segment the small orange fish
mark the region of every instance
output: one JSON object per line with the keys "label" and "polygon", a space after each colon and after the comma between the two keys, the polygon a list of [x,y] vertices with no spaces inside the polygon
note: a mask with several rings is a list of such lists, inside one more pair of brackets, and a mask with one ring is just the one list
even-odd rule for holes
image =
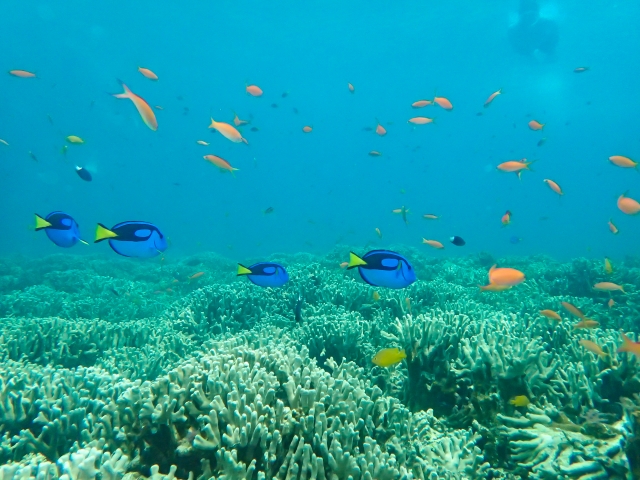
{"label": "small orange fish", "polygon": [[505,214],[502,216],[501,221],[502,225],[505,226],[509,225],[511,222],[511,213],[508,209]]}
{"label": "small orange fish", "polygon": [[607,301],[608,308],[610,308],[611,309],[615,304],[615,300],[614,302],[613,298],[610,298],[608,302]]}
{"label": "small orange fish", "polygon": [[422,243],[430,246],[437,249],[442,249],[445,247],[444,246],[441,242],[434,240],[428,240],[423,238]]}
{"label": "small orange fish", "polygon": [[606,357],[606,354],[599,345],[592,341],[584,339],[580,339],[578,343],[584,347],[584,348],[593,353],[601,357]]}
{"label": "small orange fish", "polygon": [[411,301],[409,297],[406,297],[405,299],[405,303],[407,308],[409,312],[409,314],[412,314],[411,305]]}
{"label": "small orange fish", "polygon": [[263,91],[261,88],[256,85],[246,85],[245,89],[247,93],[248,94],[254,97],[259,97],[263,95]]}
{"label": "small orange fish", "polygon": [[426,117],[419,116],[417,117],[413,117],[408,120],[408,123],[411,123],[417,125],[422,125],[432,123],[434,123],[434,119]]}
{"label": "small orange fish", "polygon": [[568,302],[567,302],[562,301],[561,304],[565,309],[573,315],[581,319],[586,319],[585,315],[579,308],[572,304]]}
{"label": "small orange fish", "polygon": [[531,171],[530,166],[535,161],[527,162],[525,157],[520,161],[515,160],[504,162],[498,165],[497,169],[504,172],[515,173],[517,174],[518,178],[520,178],[521,173],[523,170],[527,170]]}
{"label": "small orange fish", "polygon": [[609,159],[613,164],[623,168],[637,168],[638,164],[638,163],[627,157],[623,156],[616,155],[614,156],[610,156]]}
{"label": "small orange fish", "polygon": [[424,214],[423,217],[424,219],[433,220],[439,219],[439,216],[438,216],[434,214]]}
{"label": "small orange fish", "polygon": [[490,105],[493,101],[498,95],[502,94],[501,89],[499,89],[499,90],[491,94],[485,102],[484,104],[484,108],[486,108],[490,106]]}
{"label": "small orange fish", "polygon": [[355,93],[355,87],[350,83],[348,83],[348,89],[352,94]]}
{"label": "small orange fish", "polygon": [[558,321],[562,321],[561,317],[558,313],[554,311],[549,309],[544,309],[546,310],[541,310],[539,313],[545,317],[554,320]]}
{"label": "small orange fish", "polygon": [[304,126],[302,129],[302,130],[304,133],[308,133],[312,132],[313,128],[310,126]]}
{"label": "small orange fish", "polygon": [[373,150],[369,152],[369,156],[376,157],[383,155],[378,151]]}
{"label": "small orange fish", "polygon": [[619,233],[619,230],[613,223],[611,218],[608,222],[608,226],[610,231],[615,235]]}
{"label": "small orange fish", "polygon": [[611,262],[609,258],[605,257],[604,262],[604,272],[609,275],[611,275],[613,272],[613,267]]}
{"label": "small orange fish", "polygon": [[412,108],[422,108],[433,104],[433,102],[429,100],[420,100],[413,103],[411,104]]}
{"label": "small orange fish", "polygon": [[372,295],[373,300],[376,301],[380,300],[380,294],[376,291],[374,291]]}
{"label": "small orange fish", "polygon": [[249,121],[241,120],[238,115],[234,112],[234,118],[233,122],[235,126],[241,126],[245,125],[249,123]]}
{"label": "small orange fish", "polygon": [[339,263],[341,264],[339,265],[341,269],[344,269],[348,267],[349,266],[349,262],[341,262],[343,263]]}
{"label": "small orange fish", "polygon": [[158,77],[154,72],[149,69],[141,67],[138,67],[138,71],[145,77],[151,80],[157,81]]}
{"label": "small orange fish", "polygon": [[114,97],[122,99],[127,99],[131,100],[146,125],[155,132],[158,128],[158,124],[153,110],[145,100],[131,91],[123,82],[122,87],[124,88],[124,92],[120,94],[113,94]]}
{"label": "small orange fish", "polygon": [[599,322],[598,322],[594,320],[585,318],[573,326],[573,329],[591,329],[596,328],[599,326]]}
{"label": "small orange fish", "polygon": [[541,124],[541,123],[535,120],[531,120],[528,124],[529,128],[534,131],[540,131],[544,129],[545,124]]}
{"label": "small orange fish", "polygon": [[626,197],[626,193],[621,195],[618,199],[617,204],[618,208],[624,213],[630,215],[634,215],[640,212],[640,203],[630,197]]}
{"label": "small orange fish", "polygon": [[379,135],[379,136],[383,136],[387,134],[387,132],[385,128],[378,122],[378,123],[375,129],[375,133]]}
{"label": "small orange fish", "polygon": [[489,291],[490,292],[499,292],[511,289],[512,287],[509,285],[503,285],[487,284],[489,285],[481,286],[483,285],[478,285],[479,288],[481,292]]}
{"label": "small orange fish", "polygon": [[555,181],[548,179],[544,179],[543,182],[547,184],[553,191],[559,195],[563,195],[563,192],[561,188]]}
{"label": "small orange fish", "polygon": [[452,104],[447,98],[443,97],[437,97],[437,96],[433,98],[433,103],[448,111],[450,111],[454,108]]}
{"label": "small orange fish", "polygon": [[218,156],[214,155],[205,155],[203,158],[219,168],[223,170],[228,171],[234,174],[234,170],[235,171],[239,170],[237,168],[233,168],[227,161]]}
{"label": "small orange fish", "polygon": [[195,280],[201,277],[206,273],[202,271],[200,271],[190,276],[189,279],[191,281]]}
{"label": "small orange fish", "polygon": [[526,280],[525,274],[518,270],[511,268],[498,268],[494,264],[489,271],[489,283],[497,285],[505,285],[514,286]]}
{"label": "small orange fish", "polygon": [[590,67],[578,67],[573,70],[575,74],[576,73],[582,73],[588,71]]}
{"label": "small orange fish", "polygon": [[376,234],[380,237],[378,238],[382,238],[382,236],[381,232],[379,228],[375,228]]}
{"label": "small orange fish", "polygon": [[219,133],[229,140],[235,143],[243,142],[248,145],[248,141],[242,137],[241,133],[233,126],[229,124],[222,122],[217,122],[211,117],[211,123],[208,128],[217,130]]}
{"label": "small orange fish", "polygon": [[28,71],[22,70],[12,70],[7,73],[20,78],[32,78],[36,77],[36,74]]}
{"label": "small orange fish", "polygon": [[594,285],[593,288],[598,291],[606,291],[610,292],[615,291],[621,291],[622,293],[626,293],[624,290],[623,286],[610,282],[599,282]]}
{"label": "small orange fish", "polygon": [[207,146],[210,145],[208,142],[200,140],[196,141],[196,143],[203,146]]}
{"label": "small orange fish", "polygon": [[623,333],[622,335],[623,339],[623,343],[617,350],[618,353],[626,352],[631,353],[635,355],[640,359],[640,343],[632,341],[630,338]]}

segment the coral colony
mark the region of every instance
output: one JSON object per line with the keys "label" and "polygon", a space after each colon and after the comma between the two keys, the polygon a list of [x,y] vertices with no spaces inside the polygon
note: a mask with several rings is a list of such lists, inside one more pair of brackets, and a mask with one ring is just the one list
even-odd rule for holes
{"label": "coral colony", "polygon": [[[605,280],[601,262],[581,259],[562,264],[546,257],[493,259],[487,255],[445,260],[429,259],[408,248],[402,253],[412,260],[418,281],[400,290],[376,288],[363,282],[356,271],[339,268],[350,250],[342,248],[321,259],[303,254],[268,259],[286,265],[291,279],[283,288],[263,288],[235,276],[236,265],[211,253],[160,264],[61,256],[35,260],[14,258],[0,262],[0,479],[198,479],[571,479],[628,479],[640,477],[640,368],[634,352],[618,352],[624,331],[633,339],[640,311],[640,265],[628,260],[605,279],[623,285],[627,293],[595,291],[590,285]],[[503,291],[479,291],[493,263],[525,271],[527,281]],[[578,321],[560,302],[572,304],[600,326],[576,329]],[[388,354],[383,368],[371,361],[384,348]],[[540,314],[541,309],[556,311],[561,321]]]}

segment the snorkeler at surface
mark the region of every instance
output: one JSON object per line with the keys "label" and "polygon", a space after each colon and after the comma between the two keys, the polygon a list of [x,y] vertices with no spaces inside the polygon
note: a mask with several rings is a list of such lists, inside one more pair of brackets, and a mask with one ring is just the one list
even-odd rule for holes
{"label": "snorkeler at surface", "polygon": [[529,56],[543,56],[546,60],[553,55],[556,46],[558,42],[558,31],[557,24],[552,20],[540,16],[539,5],[537,0],[520,0],[517,23],[509,27],[508,33],[509,41],[517,53]]}

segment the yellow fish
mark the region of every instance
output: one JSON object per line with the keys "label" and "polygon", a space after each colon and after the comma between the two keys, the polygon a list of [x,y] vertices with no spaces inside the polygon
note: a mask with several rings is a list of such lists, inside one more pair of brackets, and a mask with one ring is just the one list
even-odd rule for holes
{"label": "yellow fish", "polygon": [[520,395],[513,398],[508,402],[516,407],[527,407],[530,403],[530,402],[527,396],[523,395]]}
{"label": "yellow fish", "polygon": [[376,291],[374,291],[372,296],[374,301],[376,301],[380,300],[380,294]]}
{"label": "yellow fish", "polygon": [[400,362],[406,358],[406,352],[397,348],[387,348],[379,351],[372,359],[372,363],[378,366],[383,367],[389,367],[396,364]]}
{"label": "yellow fish", "polygon": [[76,144],[83,144],[84,142],[84,140],[83,139],[79,137],[74,135],[69,135],[71,136],[67,136],[66,139],[69,143]]}
{"label": "yellow fish", "polygon": [[604,262],[604,269],[605,273],[610,275],[611,274],[613,273],[613,268],[610,260],[608,259],[610,258],[605,257]]}

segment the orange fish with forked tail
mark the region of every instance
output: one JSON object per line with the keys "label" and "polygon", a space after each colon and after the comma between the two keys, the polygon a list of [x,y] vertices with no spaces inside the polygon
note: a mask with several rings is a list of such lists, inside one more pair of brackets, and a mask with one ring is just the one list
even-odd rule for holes
{"label": "orange fish with forked tail", "polygon": [[217,130],[220,134],[229,140],[235,143],[243,142],[248,145],[248,140],[244,139],[238,130],[233,126],[227,123],[221,122],[217,122],[211,117],[211,123],[208,128]]}
{"label": "orange fish with forked tail", "polygon": [[495,285],[499,285],[514,286],[525,281],[526,278],[524,273],[518,270],[511,268],[498,268],[494,264],[489,271],[489,283]]}
{"label": "orange fish with forked tail", "polygon": [[618,353],[626,352],[631,353],[635,355],[640,359],[640,343],[632,341],[630,338],[623,333],[622,335],[623,339],[623,343],[617,350]]}
{"label": "orange fish with forked tail", "polygon": [[121,82],[124,92],[120,94],[113,94],[114,97],[122,99],[127,99],[131,100],[144,122],[151,130],[156,131],[158,127],[158,124],[153,110],[145,100],[131,91],[125,84]]}
{"label": "orange fish with forked tail", "polygon": [[505,226],[509,225],[511,222],[511,213],[508,209],[505,214],[502,216],[501,221],[502,225]]}
{"label": "orange fish with forked tail", "polygon": [[418,100],[420,101],[413,102],[411,106],[413,107],[411,108],[422,108],[433,104],[433,102],[429,100]]}
{"label": "orange fish with forked tail", "polygon": [[609,156],[609,160],[615,165],[624,168],[636,168],[638,165],[638,163],[627,157],[618,155]]}
{"label": "orange fish with forked tail", "polygon": [[20,78],[32,78],[36,77],[36,74],[28,71],[22,70],[12,70],[7,73]]}
{"label": "orange fish with forked tail", "polygon": [[408,123],[411,123],[417,125],[422,125],[431,123],[435,123],[433,118],[418,116],[419,117],[413,117],[408,120]]}
{"label": "orange fish with forked tail", "polygon": [[227,161],[220,157],[215,155],[204,155],[203,158],[222,170],[228,171],[234,175],[234,171],[238,170],[237,168],[233,168]]}
{"label": "orange fish with forked tail", "polygon": [[626,196],[626,192],[618,198],[617,203],[618,208],[624,213],[630,215],[634,215],[640,213],[640,203],[635,200],[631,198]]}
{"label": "orange fish with forked tail", "polygon": [[435,96],[433,100],[433,104],[436,104],[442,108],[448,111],[449,111],[453,110],[453,106],[452,104],[447,98],[443,97],[439,97]]}
{"label": "orange fish with forked tail", "polygon": [[259,97],[263,95],[263,90],[259,87],[256,85],[246,85],[245,89],[247,94],[252,96],[255,97]]}
{"label": "orange fish with forked tail", "polygon": [[532,171],[529,166],[535,162],[535,160],[528,163],[526,158],[519,160],[513,160],[501,163],[497,167],[497,169],[504,172],[515,173],[520,178],[523,170],[527,170]]}
{"label": "orange fish with forked tail", "polygon": [[559,195],[564,195],[564,194],[560,186],[555,181],[548,179],[544,179],[543,182],[547,184],[553,191]]}
{"label": "orange fish with forked tail", "polygon": [[378,122],[376,127],[374,132],[380,136],[383,136],[387,134],[387,132],[385,128]]}
{"label": "orange fish with forked tail", "polygon": [[148,68],[138,67],[138,71],[145,77],[151,80],[157,81],[158,80],[158,76],[152,71]]}
{"label": "orange fish with forked tail", "polygon": [[545,124],[541,124],[541,123],[535,120],[531,120],[528,124],[529,128],[534,131],[540,131],[544,129]]}
{"label": "orange fish with forked tail", "polygon": [[434,240],[432,240],[424,239],[424,237],[422,243],[430,246],[437,249],[442,249],[445,247],[444,246],[441,242]]}
{"label": "orange fish with forked tail", "polygon": [[485,102],[484,105],[485,108],[489,107],[490,105],[493,101],[498,95],[502,94],[501,89],[500,89],[495,92],[491,94]]}
{"label": "orange fish with forked tail", "polygon": [[549,319],[555,320],[560,322],[562,319],[560,315],[556,312],[552,310],[548,309],[544,309],[546,310],[541,310],[539,313],[543,316]]}

